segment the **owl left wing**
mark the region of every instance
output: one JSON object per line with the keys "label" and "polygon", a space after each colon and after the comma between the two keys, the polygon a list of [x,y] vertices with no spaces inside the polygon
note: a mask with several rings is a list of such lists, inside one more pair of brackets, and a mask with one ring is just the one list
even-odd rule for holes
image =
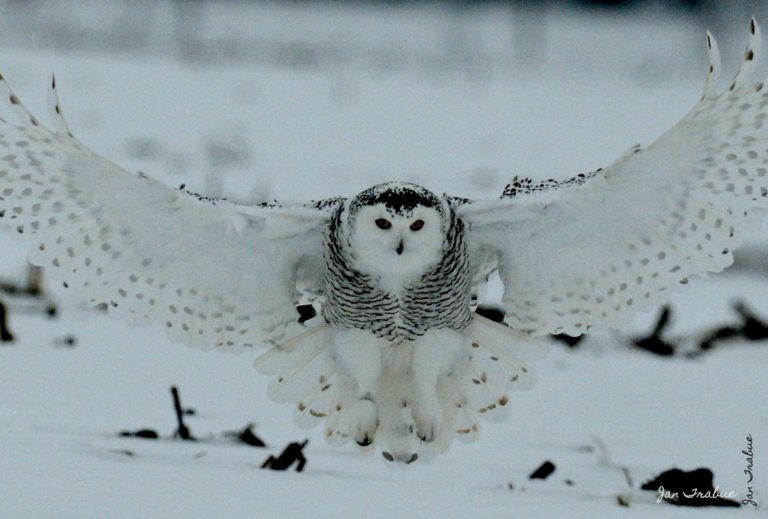
{"label": "owl left wing", "polygon": [[509,325],[533,334],[563,333],[577,335],[593,330],[618,327],[636,313],[662,303],[692,277],[720,271],[732,263],[732,253],[755,218],[752,213],[768,208],[768,87],[752,78],[760,42],[760,30],[752,19],[750,41],[739,73],[724,93],[716,92],[720,58],[714,39],[708,34],[710,66],[703,97],[687,116],[647,148],[634,148],[609,167],[560,182],[514,179],[498,200],[476,202],[454,199],[454,208],[469,226],[467,233],[475,264],[494,260],[505,287],[503,299]]}
{"label": "owl left wing", "polygon": [[181,189],[172,189],[141,174],[134,175],[98,155],[74,139],[61,115],[54,84],[51,91],[51,112],[57,131],[49,131],[30,115],[0,76],[0,94],[22,122],[18,126],[0,119],[0,224],[11,225],[21,236],[31,235],[29,260],[93,305],[106,304],[111,312],[131,318],[159,320],[174,340],[225,349],[279,342],[300,331],[297,322],[298,284],[316,285],[323,231],[337,200],[288,207],[272,204],[248,207],[196,195]]}

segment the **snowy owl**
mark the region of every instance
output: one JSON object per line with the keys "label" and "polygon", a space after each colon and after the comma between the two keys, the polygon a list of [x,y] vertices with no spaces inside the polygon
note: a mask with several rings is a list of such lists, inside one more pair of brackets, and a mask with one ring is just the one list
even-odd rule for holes
{"label": "snowy owl", "polygon": [[[268,204],[244,206],[168,187],[142,174],[133,175],[94,153],[74,138],[61,114],[54,82],[49,90],[53,132],[30,115],[0,76],[0,93],[22,124],[0,122],[0,220],[31,240],[30,261],[93,304],[106,304],[111,312],[136,320],[157,320],[175,340],[226,350],[266,347],[255,367],[274,378],[267,391],[274,400],[293,404],[298,425],[320,425],[332,445],[353,441],[380,451],[386,460],[408,463],[446,451],[454,438],[471,440],[477,437],[481,419],[500,420],[510,409],[509,390],[530,387],[533,379],[527,363],[541,352],[536,336],[554,333],[578,334],[620,326],[636,313],[658,305],[692,278],[725,269],[755,213],[768,207],[768,88],[753,79],[760,42],[759,28],[752,19],[748,49],[737,75],[724,92],[717,89],[721,61],[715,40],[708,34],[709,70],[703,96],[689,114],[648,148],[633,148],[609,167],[561,181],[514,178],[497,199],[480,201],[437,194],[408,182],[385,182],[355,195],[295,205]],[[472,311],[491,274],[504,284],[505,324],[492,322]]]}

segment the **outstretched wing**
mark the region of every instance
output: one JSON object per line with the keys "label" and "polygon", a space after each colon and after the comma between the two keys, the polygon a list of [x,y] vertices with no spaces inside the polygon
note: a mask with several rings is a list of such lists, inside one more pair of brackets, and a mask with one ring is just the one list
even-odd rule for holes
{"label": "outstretched wing", "polygon": [[720,66],[716,41],[708,34],[710,68],[702,99],[687,116],[646,149],[634,148],[609,167],[562,182],[514,179],[499,200],[475,202],[455,200],[456,210],[470,227],[468,234],[478,264],[494,257],[506,290],[503,298],[509,325],[534,334],[563,333],[578,335],[587,331],[619,326],[637,312],[659,304],[693,276],[719,271],[732,264],[732,250],[738,246],[755,210],[768,208],[768,86],[752,78],[759,50],[760,31],[752,19],[750,40],[740,71],[725,93],[716,92]]}
{"label": "outstretched wing", "polygon": [[107,304],[112,312],[135,318],[161,321],[173,339],[217,347],[251,346],[283,340],[296,324],[297,284],[316,285],[324,227],[337,200],[287,208],[275,204],[247,207],[172,189],[141,174],[133,175],[98,155],[74,139],[61,115],[54,82],[51,91],[51,111],[57,131],[49,131],[28,113],[0,75],[0,94],[22,122],[18,127],[0,118],[0,223],[13,226],[19,234],[30,235],[34,245],[28,259],[93,304]]}

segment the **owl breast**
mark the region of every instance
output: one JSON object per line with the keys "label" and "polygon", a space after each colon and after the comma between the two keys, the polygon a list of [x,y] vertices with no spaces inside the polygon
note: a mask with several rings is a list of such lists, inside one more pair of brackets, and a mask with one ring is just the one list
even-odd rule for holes
{"label": "owl breast", "polygon": [[335,326],[368,330],[378,337],[393,343],[413,340],[434,328],[464,329],[471,323],[470,298],[470,277],[468,252],[464,237],[464,224],[454,213],[450,215],[450,225],[443,244],[443,253],[439,260],[421,275],[398,290],[389,290],[383,287],[376,276],[357,270],[351,266],[352,252],[348,241],[341,231],[341,215],[337,212],[329,224],[324,245],[324,289],[325,299],[322,312],[326,321]]}

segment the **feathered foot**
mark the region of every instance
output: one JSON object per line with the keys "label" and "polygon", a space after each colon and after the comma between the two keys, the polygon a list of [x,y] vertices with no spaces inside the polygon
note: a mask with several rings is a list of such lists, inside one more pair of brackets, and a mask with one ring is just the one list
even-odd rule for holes
{"label": "feathered foot", "polygon": [[350,410],[351,416],[351,432],[357,444],[364,447],[371,445],[374,441],[379,422],[377,405],[371,400],[367,399],[361,399],[356,402]]}

